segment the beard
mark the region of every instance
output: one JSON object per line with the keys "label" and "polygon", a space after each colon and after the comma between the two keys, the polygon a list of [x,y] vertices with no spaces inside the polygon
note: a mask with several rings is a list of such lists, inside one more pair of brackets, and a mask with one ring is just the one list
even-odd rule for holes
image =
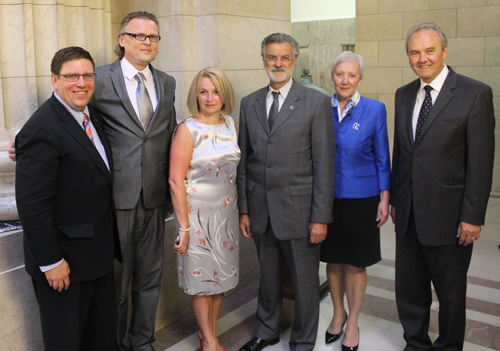
{"label": "beard", "polygon": [[[291,77],[293,69],[293,67],[291,67],[287,70],[284,66],[278,67],[274,67],[274,66],[270,68],[266,67],[266,72],[268,76],[273,83],[280,83],[285,82]],[[275,72],[285,72],[285,73],[282,77],[278,77],[273,73]]]}

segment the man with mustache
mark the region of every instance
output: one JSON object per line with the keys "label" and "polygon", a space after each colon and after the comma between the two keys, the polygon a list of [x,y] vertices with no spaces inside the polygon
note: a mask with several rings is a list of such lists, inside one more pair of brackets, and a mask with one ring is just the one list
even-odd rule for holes
{"label": "man with mustache", "polygon": [[295,39],[285,33],[274,33],[265,38],[262,43],[261,52],[263,63],[270,80],[269,85],[245,97],[241,102],[239,140],[241,159],[238,169],[238,188],[240,219],[240,229],[245,237],[254,238],[260,263],[260,280],[255,337],[243,346],[239,351],[258,351],[269,345],[279,342],[279,319],[282,302],[281,272],[284,257],[290,270],[295,299],[295,319],[289,343],[291,351],[311,351],[314,347],[317,333],[319,310],[319,243],[326,238],[327,224],[332,221],[332,213],[334,186],[334,167],[335,163],[333,121],[331,117],[329,99],[321,93],[300,85],[291,78],[298,57],[298,44]]}

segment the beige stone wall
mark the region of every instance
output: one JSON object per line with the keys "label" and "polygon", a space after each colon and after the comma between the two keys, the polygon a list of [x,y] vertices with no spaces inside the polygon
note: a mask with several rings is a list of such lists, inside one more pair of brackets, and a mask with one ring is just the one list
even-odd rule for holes
{"label": "beige stone wall", "polygon": [[239,102],[244,96],[268,83],[260,55],[260,43],[266,35],[278,31],[290,33],[290,0],[269,1],[265,0],[181,0],[159,1],[154,0],[138,1],[111,0],[113,34],[117,32],[121,20],[128,12],[146,9],[156,14],[160,22],[161,41],[157,58],[153,63],[154,66],[174,76],[177,82],[176,105],[179,120],[190,116],[186,106],[186,97],[193,77],[201,69],[208,66],[217,66],[225,71],[232,82],[235,92],[236,107],[233,116],[237,120],[239,113]]}
{"label": "beige stone wall", "polygon": [[[363,95],[377,99],[385,103],[388,111],[389,135],[392,143],[394,116],[394,94],[397,88],[417,78],[409,66],[405,50],[405,38],[410,27],[420,22],[429,21],[436,22],[446,34],[449,40],[449,51],[445,63],[450,65],[457,72],[489,84],[493,89],[496,114],[498,117],[500,109],[500,1],[496,0],[357,0],[356,21],[356,52],[365,57],[366,65],[365,77],[360,91]],[[493,189],[493,194],[500,195],[500,143],[497,141]],[[496,127],[497,140],[500,140],[500,127]]]}

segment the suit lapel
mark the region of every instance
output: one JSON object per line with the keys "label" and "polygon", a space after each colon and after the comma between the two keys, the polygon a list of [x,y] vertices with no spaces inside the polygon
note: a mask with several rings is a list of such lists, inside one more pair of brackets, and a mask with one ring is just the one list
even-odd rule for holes
{"label": "suit lapel", "polygon": [[125,109],[131,118],[138,127],[142,130],[142,126],[138,117],[133,107],[128,94],[125,84],[124,79],[123,72],[121,68],[120,60],[116,60],[110,67],[111,72],[110,77],[115,90],[121,101]]}
{"label": "suit lapel", "polygon": [[414,81],[413,85],[409,91],[411,91],[407,97],[406,102],[406,112],[405,119],[407,135],[409,144],[413,147],[414,146],[413,125],[413,114],[414,110],[419,87],[420,85],[420,80],[418,79]]}
{"label": "suit lapel", "polygon": [[265,87],[260,90],[257,94],[255,101],[255,110],[257,117],[257,118],[268,136],[270,133],[267,116],[267,109],[266,100],[269,87]]}
{"label": "suit lapel", "polygon": [[270,134],[272,135],[299,107],[300,96],[298,83],[293,80],[292,86],[282,106],[274,123],[273,128]]}
{"label": "suit lapel", "polygon": [[418,144],[432,124],[446,106],[454,96],[453,90],[456,86],[456,75],[452,69],[449,67],[449,72],[447,77],[436,100],[433,105],[425,121],[419,136]]}
{"label": "suit lapel", "polygon": [[[62,125],[75,140],[81,145],[84,150],[110,182],[112,182],[112,177],[110,172],[96,148],[92,143],[92,142],[85,133],[83,129],[77,122],[75,119],[57,99],[53,94],[50,102],[57,112],[59,119],[63,122]],[[95,127],[97,128],[95,124],[99,125],[99,122],[95,123],[95,117],[90,116]],[[102,133],[98,131],[99,137],[102,141]],[[106,150],[107,156],[108,154],[109,150]],[[108,157],[108,162],[111,163]]]}
{"label": "suit lapel", "polygon": [[158,103],[156,108],[152,116],[149,124],[147,128],[146,132],[149,130],[151,125],[152,125],[155,118],[159,109],[159,106],[161,99],[160,97],[164,96],[163,85],[164,84],[160,84],[160,79],[159,75],[150,63],[149,67],[152,73],[154,81],[155,88],[157,96]]}
{"label": "suit lapel", "polygon": [[110,177],[111,182],[113,180],[111,176],[114,170],[113,165],[112,153],[111,146],[104,130],[104,127],[102,123],[102,119],[95,109],[89,106],[89,110],[91,117],[93,125],[99,136],[101,142],[105,150],[106,156],[108,160],[109,170],[107,168],[105,164],[104,165],[105,169],[108,170]]}

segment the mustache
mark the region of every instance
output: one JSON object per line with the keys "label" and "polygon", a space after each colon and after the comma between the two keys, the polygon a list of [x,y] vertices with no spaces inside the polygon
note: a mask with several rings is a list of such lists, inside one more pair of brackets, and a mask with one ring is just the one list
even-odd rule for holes
{"label": "mustache", "polygon": [[272,67],[271,70],[273,72],[286,71],[286,68],[282,66],[280,67]]}

